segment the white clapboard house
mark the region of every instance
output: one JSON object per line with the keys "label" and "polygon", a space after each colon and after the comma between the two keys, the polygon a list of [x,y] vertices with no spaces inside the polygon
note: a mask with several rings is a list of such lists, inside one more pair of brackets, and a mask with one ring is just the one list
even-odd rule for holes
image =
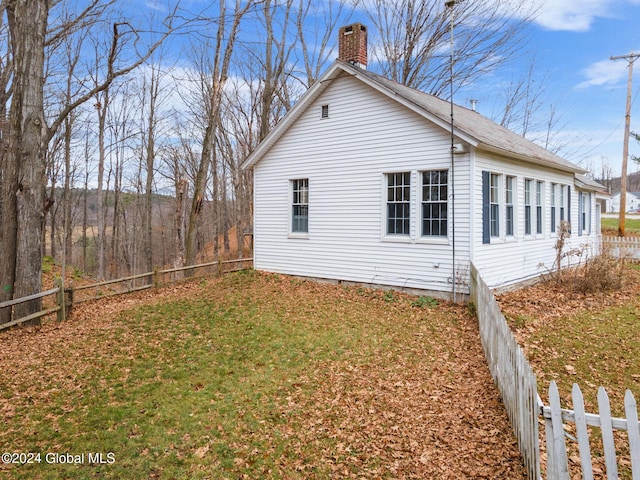
{"label": "white clapboard house", "polygon": [[366,27],[358,23],[339,30],[339,57],[249,156],[242,167],[254,169],[254,257],[255,269],[317,279],[429,291],[433,294],[450,294],[454,289],[467,294],[469,263],[473,262],[491,288],[509,286],[538,276],[554,265],[557,234],[561,220],[569,220],[573,230],[567,247],[593,247],[600,231],[595,192],[602,187],[584,177],[584,170],[467,108],[455,105],[452,131],[450,102],[402,85],[366,70]]}

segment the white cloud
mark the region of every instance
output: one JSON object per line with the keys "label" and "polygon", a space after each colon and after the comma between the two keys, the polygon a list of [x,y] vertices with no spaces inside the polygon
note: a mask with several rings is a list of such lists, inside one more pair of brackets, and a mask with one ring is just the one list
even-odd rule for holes
{"label": "white cloud", "polygon": [[574,0],[535,0],[539,8],[539,15],[536,20],[540,25],[551,30],[582,32],[589,30],[594,20],[599,17],[617,17],[624,9],[624,4],[639,4],[640,0],[628,0],[624,2],[612,0],[582,0],[578,2]]}
{"label": "white cloud", "polygon": [[592,64],[582,70],[582,74],[586,79],[575,87],[578,89],[584,89],[592,86],[615,85],[627,77],[627,67],[628,63],[624,61],[614,61],[607,59]]}

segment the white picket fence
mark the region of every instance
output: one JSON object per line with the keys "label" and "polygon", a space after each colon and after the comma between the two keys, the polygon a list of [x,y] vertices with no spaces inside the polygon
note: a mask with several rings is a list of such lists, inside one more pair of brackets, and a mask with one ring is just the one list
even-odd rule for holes
{"label": "white picket fence", "polygon": [[[578,443],[582,480],[594,480],[590,438],[587,426],[600,428],[607,479],[611,480],[619,478],[614,430],[626,431],[629,445],[629,454],[633,480],[640,480],[640,437],[636,399],[628,389],[625,395],[625,409],[626,419],[612,417],[608,395],[602,386],[598,391],[598,415],[585,412],[583,395],[578,385],[574,383],[572,391],[572,399],[574,410],[570,410],[561,408],[559,392],[556,383],[552,381],[549,388],[549,406],[542,407],[545,420],[546,443],[547,449],[547,479],[552,480],[570,480],[570,475],[565,437],[570,438]],[[567,423],[574,423],[576,436],[569,436],[563,425]]]}
{"label": "white picket fence", "polygon": [[536,480],[540,479],[540,460],[538,418],[542,404],[538,395],[536,378],[525,356],[514,337],[506,321],[492,292],[481,278],[475,266],[471,263],[471,300],[476,308],[481,340],[489,369],[500,393],[521,453],[529,479]]}
{"label": "white picket fence", "polygon": [[602,249],[612,256],[625,259],[627,261],[636,262],[640,262],[640,237],[625,237],[603,236],[601,242]]}
{"label": "white picket fence", "polygon": [[489,369],[499,390],[522,455],[529,480],[541,480],[540,443],[538,420],[540,416],[544,416],[547,454],[546,471],[548,480],[570,480],[566,437],[573,438],[564,428],[564,424],[571,423],[576,432],[575,439],[578,445],[583,480],[594,480],[594,470],[592,466],[591,445],[587,427],[597,427],[601,429],[607,479],[619,479],[613,430],[627,431],[630,461],[633,473],[632,480],[640,480],[640,436],[636,401],[629,390],[625,397],[626,419],[612,418],[608,396],[601,386],[598,393],[599,414],[586,413],[581,391],[576,384],[573,389],[573,410],[561,408],[557,385],[552,381],[549,388],[549,406],[545,406],[538,395],[536,377],[512,333],[491,290],[485,283],[472,263],[470,300],[475,307],[478,320],[481,340]]}

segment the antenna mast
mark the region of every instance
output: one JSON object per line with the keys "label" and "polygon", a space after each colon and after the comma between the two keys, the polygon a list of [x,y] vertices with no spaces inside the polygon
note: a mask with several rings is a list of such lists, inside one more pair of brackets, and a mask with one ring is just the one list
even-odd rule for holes
{"label": "antenna mast", "polygon": [[445,0],[445,7],[450,11],[450,104],[450,123],[451,143],[450,147],[451,165],[450,171],[451,185],[451,208],[452,240],[452,288],[453,302],[456,302],[456,260],[455,225],[455,200],[454,153],[455,149],[454,126],[453,82],[454,76],[454,7],[458,0]]}

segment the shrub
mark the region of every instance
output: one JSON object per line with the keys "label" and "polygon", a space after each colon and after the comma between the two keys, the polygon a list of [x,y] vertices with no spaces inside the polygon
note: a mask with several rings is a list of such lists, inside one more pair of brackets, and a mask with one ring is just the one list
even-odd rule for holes
{"label": "shrub", "polygon": [[580,267],[576,268],[573,277],[573,290],[580,293],[587,294],[601,292],[607,292],[621,289],[623,285],[623,275],[624,261],[614,257],[605,252],[600,255],[590,258]]}
{"label": "shrub", "polygon": [[[602,251],[600,255],[589,257],[587,244],[575,249],[565,250],[566,239],[570,237],[570,224],[562,220],[558,234],[558,238],[554,247],[557,252],[553,269],[548,272],[551,280],[566,287],[571,291],[584,294],[588,294],[600,292],[607,292],[621,289],[623,285],[623,277],[622,273],[625,263],[624,259],[614,257],[607,251]],[[563,262],[572,257],[578,259],[578,263],[574,266],[562,268]]]}

